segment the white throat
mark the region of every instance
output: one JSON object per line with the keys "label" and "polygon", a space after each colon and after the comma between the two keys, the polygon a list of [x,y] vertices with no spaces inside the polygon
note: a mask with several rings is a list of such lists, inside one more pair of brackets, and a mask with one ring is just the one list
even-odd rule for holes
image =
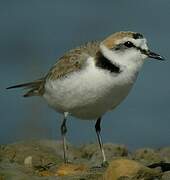
{"label": "white throat", "polygon": [[100,47],[100,49],[103,55],[107,58],[114,64],[120,66],[121,69],[125,69],[132,70],[138,72],[143,64],[144,62],[144,58],[138,53],[140,52],[131,52],[131,51],[124,54],[125,53],[118,54],[111,50],[106,47],[105,45],[101,44]]}

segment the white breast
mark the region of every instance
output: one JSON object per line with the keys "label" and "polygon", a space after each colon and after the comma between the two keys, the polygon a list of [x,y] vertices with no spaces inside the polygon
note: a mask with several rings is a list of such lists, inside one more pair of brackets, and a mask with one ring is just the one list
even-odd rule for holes
{"label": "white breast", "polygon": [[136,73],[126,70],[125,70],[119,74],[115,74],[95,67],[94,62],[91,58],[89,58],[87,67],[83,70],[70,74],[68,77],[52,81],[48,81],[45,85],[45,92],[44,97],[50,106],[59,112],[68,112],[72,115],[82,119],[95,119],[101,116],[106,112],[114,108],[126,97],[130,90],[136,77]]}

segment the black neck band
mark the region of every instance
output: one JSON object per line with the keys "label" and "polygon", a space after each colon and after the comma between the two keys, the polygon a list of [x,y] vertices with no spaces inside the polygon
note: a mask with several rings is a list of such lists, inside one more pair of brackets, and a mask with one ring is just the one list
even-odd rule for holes
{"label": "black neck band", "polygon": [[108,59],[100,52],[97,53],[97,57],[96,60],[97,58],[96,65],[96,66],[105,70],[107,70],[111,72],[112,73],[120,73],[120,67],[119,66],[114,64]]}

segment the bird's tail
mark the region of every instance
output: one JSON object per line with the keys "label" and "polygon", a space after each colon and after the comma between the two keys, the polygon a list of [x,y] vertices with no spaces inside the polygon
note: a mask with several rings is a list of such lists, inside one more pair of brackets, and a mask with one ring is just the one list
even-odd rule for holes
{"label": "bird's tail", "polygon": [[11,86],[5,89],[21,88],[28,89],[28,93],[27,91],[23,96],[23,97],[38,96],[42,96],[44,92],[44,84],[45,80],[44,79],[40,79],[32,82],[21,84],[16,85],[12,86]]}

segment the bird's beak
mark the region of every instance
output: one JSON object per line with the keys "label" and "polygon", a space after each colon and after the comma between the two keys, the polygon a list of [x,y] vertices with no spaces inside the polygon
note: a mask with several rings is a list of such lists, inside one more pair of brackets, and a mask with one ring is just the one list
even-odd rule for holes
{"label": "bird's beak", "polygon": [[160,55],[149,50],[147,50],[143,53],[145,54],[150,58],[156,59],[159,60],[165,60],[165,58]]}

